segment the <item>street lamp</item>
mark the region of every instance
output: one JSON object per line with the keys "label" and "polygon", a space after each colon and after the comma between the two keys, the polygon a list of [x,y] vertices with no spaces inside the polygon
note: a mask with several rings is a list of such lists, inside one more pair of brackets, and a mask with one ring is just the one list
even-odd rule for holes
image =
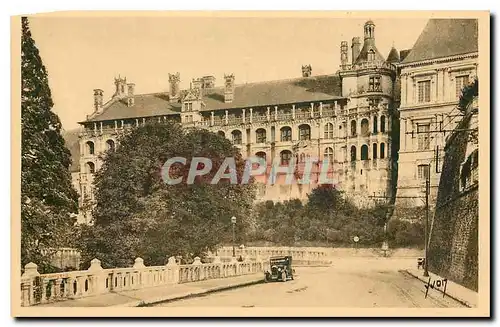
{"label": "street lamp", "polygon": [[237,220],[235,216],[232,216],[231,219],[232,227],[233,243],[233,257],[235,257],[235,228],[236,222]]}

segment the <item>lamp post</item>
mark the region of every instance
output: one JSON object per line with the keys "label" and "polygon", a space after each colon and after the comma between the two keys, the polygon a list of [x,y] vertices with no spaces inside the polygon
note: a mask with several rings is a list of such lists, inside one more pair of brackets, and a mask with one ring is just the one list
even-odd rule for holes
{"label": "lamp post", "polygon": [[430,180],[429,176],[430,172],[430,168],[426,179],[425,188],[425,219],[426,217],[425,224],[425,245],[424,243],[425,254],[424,271],[423,275],[424,277],[428,277],[429,276],[428,269],[428,254],[429,248],[428,250],[429,236],[429,200],[430,184]]}
{"label": "lamp post", "polygon": [[233,243],[232,241],[233,245],[232,247],[233,249],[233,257],[235,257],[235,228],[236,222],[237,220],[235,216],[232,216],[231,219],[232,227]]}

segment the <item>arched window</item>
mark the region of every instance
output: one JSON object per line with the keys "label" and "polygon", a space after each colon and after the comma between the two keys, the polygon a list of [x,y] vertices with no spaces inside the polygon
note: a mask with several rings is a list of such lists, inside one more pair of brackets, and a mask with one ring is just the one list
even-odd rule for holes
{"label": "arched window", "polygon": [[91,174],[95,173],[95,164],[92,162],[87,162],[86,165],[87,173],[91,173]]}
{"label": "arched window", "polygon": [[386,125],[385,119],[386,121],[385,116],[382,115],[380,119],[380,129],[382,133],[385,132],[386,128],[385,123]]}
{"label": "arched window", "polygon": [[356,120],[352,120],[351,123],[351,136],[356,136]]}
{"label": "arched window", "polygon": [[112,139],[106,141],[106,147],[108,151],[115,151],[115,143]]}
{"label": "arched window", "polygon": [[281,141],[291,141],[292,139],[292,131],[291,127],[287,126],[280,128],[281,137]]}
{"label": "arched window", "polygon": [[373,132],[374,134],[378,133],[378,117],[376,116],[374,116],[373,121]]}
{"label": "arched window", "polygon": [[383,159],[385,158],[385,143],[381,143],[380,146],[380,158]]}
{"label": "arched window", "polygon": [[333,137],[333,124],[331,123],[326,123],[324,127],[324,138],[327,139],[332,139]]}
{"label": "arched window", "polygon": [[288,165],[292,157],[292,155],[291,151],[287,150],[283,150],[282,152],[281,150],[280,157],[281,161],[281,165]]}
{"label": "arched window", "polygon": [[303,153],[302,152],[299,156],[299,161],[300,163],[304,163],[306,158],[306,155]]}
{"label": "arched window", "polygon": [[225,135],[224,131],[219,131],[216,133],[220,136],[225,137]]}
{"label": "arched window", "polygon": [[365,144],[361,146],[361,160],[368,160],[368,146]]}
{"label": "arched window", "polygon": [[255,154],[255,155],[260,158],[266,159],[266,153],[262,151],[260,151]]}
{"label": "arched window", "polygon": [[369,131],[369,123],[368,119],[364,118],[361,122],[361,134],[364,136],[368,135]]}
{"label": "arched window", "polygon": [[256,130],[256,142],[259,143],[266,143],[266,130],[262,128],[260,128]]}
{"label": "arched window", "polygon": [[333,157],[333,149],[331,147],[327,147],[325,150],[324,154],[324,158],[326,161],[327,159],[329,164],[333,163],[334,158]]}
{"label": "arched window", "polygon": [[354,146],[351,146],[351,161],[356,161],[356,146],[352,145]]}
{"label": "arched window", "polygon": [[374,61],[375,59],[375,53],[373,49],[370,49],[368,52],[368,61]]}
{"label": "arched window", "polygon": [[373,145],[372,143],[373,153],[372,159],[377,159],[378,155],[377,154],[377,147],[378,147],[377,143],[374,143]]}
{"label": "arched window", "polygon": [[90,141],[86,142],[87,155],[88,154],[92,155],[95,154],[95,152],[94,143]]}
{"label": "arched window", "polygon": [[231,133],[232,137],[232,140],[233,144],[238,145],[242,144],[242,135],[241,131],[237,130],[233,130]]}
{"label": "arched window", "polygon": [[299,140],[310,140],[311,138],[311,130],[309,125],[305,124],[299,126]]}

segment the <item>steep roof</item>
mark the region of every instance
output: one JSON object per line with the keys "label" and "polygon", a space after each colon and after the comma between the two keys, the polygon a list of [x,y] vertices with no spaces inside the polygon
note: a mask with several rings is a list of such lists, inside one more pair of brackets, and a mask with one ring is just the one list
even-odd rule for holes
{"label": "steep roof", "polygon": [[79,133],[78,128],[73,130],[65,131],[62,133],[63,139],[64,137],[66,147],[68,148],[71,154],[72,163],[70,167],[70,172],[79,172],[80,170],[79,160],[80,156]]}
{"label": "steep roof", "polygon": [[394,47],[392,47],[386,61],[390,63],[397,62],[401,61],[400,60],[400,57],[398,52],[396,48]]}
{"label": "steep roof", "polygon": [[356,59],[355,64],[358,64],[362,62],[367,62],[368,60],[368,52],[372,49],[375,53],[375,61],[385,61],[385,59],[375,46],[374,42],[369,40],[364,42],[363,47],[360,52],[357,58]]}
{"label": "steep roof", "polygon": [[[224,87],[205,89],[202,100],[205,104],[204,111],[235,108],[244,108],[313,101],[323,101],[343,98],[341,94],[341,85],[340,78],[336,75],[325,75],[311,77],[243,84],[235,86],[233,102],[229,103],[224,103]],[[104,109],[102,113],[88,119],[87,122],[97,121],[178,114],[182,104],[169,102],[168,94],[164,93],[135,95],[134,99],[135,104],[129,108],[125,99],[112,102]]]}
{"label": "steep roof", "polygon": [[439,58],[462,54],[478,52],[478,23],[477,19],[430,19],[410,52],[402,64],[407,63]]}

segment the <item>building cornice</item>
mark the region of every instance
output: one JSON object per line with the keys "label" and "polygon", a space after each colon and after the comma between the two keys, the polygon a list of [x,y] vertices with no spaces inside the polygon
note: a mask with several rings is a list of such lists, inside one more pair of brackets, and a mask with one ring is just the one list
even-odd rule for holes
{"label": "building cornice", "polygon": [[450,62],[460,60],[471,58],[477,58],[478,56],[478,52],[473,52],[475,53],[469,53],[461,54],[453,56],[437,58],[427,59],[429,60],[418,61],[406,63],[401,63],[397,65],[399,68],[403,68],[416,67],[435,64]]}

